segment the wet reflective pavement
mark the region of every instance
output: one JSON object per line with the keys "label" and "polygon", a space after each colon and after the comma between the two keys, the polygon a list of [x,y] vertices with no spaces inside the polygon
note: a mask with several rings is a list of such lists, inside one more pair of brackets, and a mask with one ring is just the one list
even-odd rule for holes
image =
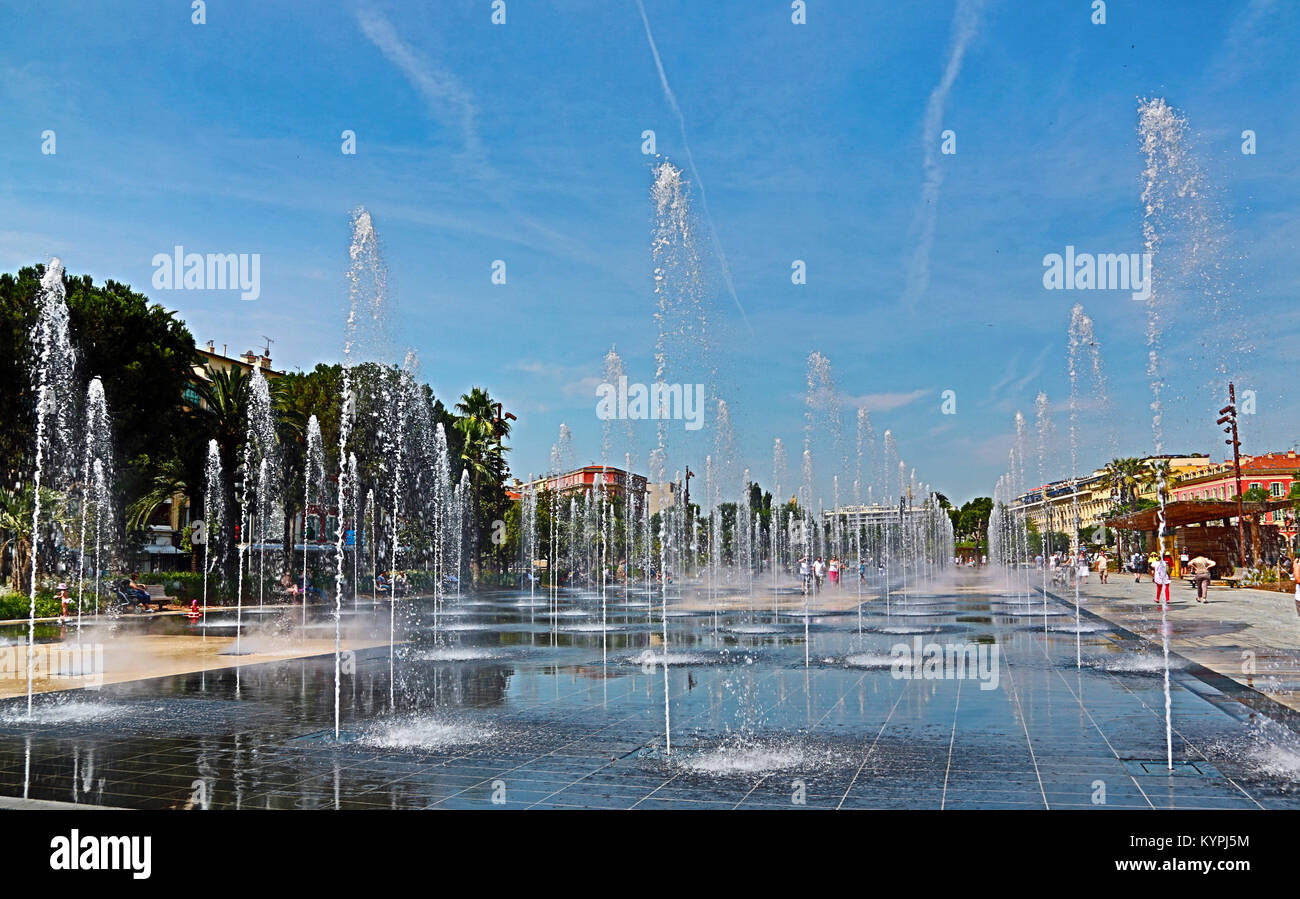
{"label": "wet reflective pavement", "polygon": [[[1087,616],[1076,633],[1073,603],[997,594],[994,583],[967,578],[857,603],[849,588],[813,599],[806,621],[797,591],[730,600],[718,613],[700,610],[700,596],[669,605],[667,689],[672,748],[665,746],[665,684],[659,601],[608,590],[603,633],[599,593],[562,593],[554,616],[544,594],[490,593],[440,609],[435,628],[431,604],[416,600],[403,610],[403,638],[391,666],[387,646],[362,649],[344,660],[340,739],[334,737],[334,657],[316,656],[142,680],[37,697],[33,720],[22,699],[0,702],[0,796],[138,808],[1170,808],[1300,807],[1300,743],[1282,707],[1244,703],[1236,685],[1197,675],[1204,670],[1175,655],[1170,676],[1174,772],[1167,767],[1161,646]],[[387,636],[387,608],[353,616],[377,639]],[[954,664],[925,667],[932,646]],[[921,658],[905,667],[895,661],[904,650]],[[307,631],[333,626],[317,613]]]}

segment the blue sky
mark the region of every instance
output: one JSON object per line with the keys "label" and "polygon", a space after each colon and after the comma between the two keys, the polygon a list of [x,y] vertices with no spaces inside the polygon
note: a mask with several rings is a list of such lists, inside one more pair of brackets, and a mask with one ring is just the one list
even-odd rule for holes
{"label": "blue sky", "polygon": [[[271,335],[276,366],[303,368],[341,357],[349,211],[366,206],[382,239],[399,334],[420,356],[422,377],[445,399],[482,384],[519,416],[512,463],[517,474],[544,470],[561,421],[573,429],[578,462],[599,459],[602,429],[593,409],[604,353],[616,344],[633,380],[651,381],[655,335],[650,253],[652,157],[641,154],[641,132],[654,129],[659,153],[687,170],[704,249],[715,392],[730,404],[737,460],[770,486],[773,437],[784,439],[795,471],[804,431],[805,359],[815,350],[831,358],[851,444],[855,407],[865,405],[921,479],[958,500],[989,493],[1006,466],[1017,409],[1031,419],[1038,390],[1050,397],[1058,436],[1047,473],[1066,475],[1069,387],[1064,356],[1071,305],[1081,301],[1094,321],[1107,381],[1108,404],[1085,392],[1078,417],[1080,466],[1152,449],[1144,306],[1120,291],[1048,291],[1041,285],[1045,253],[1142,251],[1137,98],[1162,95],[1187,118],[1189,145],[1205,174],[1211,223],[1226,235],[1208,283],[1169,282],[1164,312],[1165,450],[1223,452],[1213,421],[1228,376],[1257,394],[1257,414],[1242,421],[1245,450],[1287,449],[1300,441],[1289,385],[1298,335],[1295,255],[1300,236],[1300,92],[1290,55],[1300,33],[1300,8],[1280,0],[1108,4],[1105,25],[1093,25],[1087,0],[913,3],[807,0],[807,25],[794,25],[785,0],[645,0],[644,9],[686,136],[664,91],[636,0],[506,0],[507,24],[491,24],[491,2],[267,4],[212,0],[205,25],[192,25],[189,3],[0,5],[10,52],[2,59],[0,264],[8,271],[58,254],[72,272],[125,281],[182,315],[197,339],[244,351]],[[230,291],[157,291],[150,286],[152,257],[181,243],[189,251],[261,254],[262,298],[247,303]],[[703,469],[709,428],[669,463]],[[934,132],[955,130],[957,154],[940,155]],[[637,424],[640,457],[654,440],[654,424]],[[808,284],[791,284],[791,260],[806,260]],[[942,390],[956,390],[957,414],[940,414]],[[490,283],[494,259],[507,261],[507,284]],[[357,154],[339,152],[344,129],[357,133]],[[1244,129],[1257,132],[1257,154],[1241,154]],[[724,264],[749,324],[743,323],[723,278]],[[57,153],[41,154],[43,131],[56,132]],[[1212,302],[1221,307],[1215,328],[1204,326]]]}

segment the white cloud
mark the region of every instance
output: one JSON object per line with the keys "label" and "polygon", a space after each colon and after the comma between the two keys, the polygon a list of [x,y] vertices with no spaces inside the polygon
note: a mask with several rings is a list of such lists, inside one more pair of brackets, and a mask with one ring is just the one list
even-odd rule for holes
{"label": "white cloud", "polygon": [[461,130],[466,154],[475,157],[481,156],[482,149],[476,126],[477,111],[470,93],[455,76],[420,58],[402,38],[389,20],[378,12],[362,7],[357,10],[358,23],[366,36],[403,75],[424,100],[435,120]]}
{"label": "white cloud", "polygon": [[869,412],[886,412],[909,405],[919,399],[933,393],[930,389],[920,389],[915,391],[905,392],[884,392],[844,397],[843,404],[846,408],[864,408]]}

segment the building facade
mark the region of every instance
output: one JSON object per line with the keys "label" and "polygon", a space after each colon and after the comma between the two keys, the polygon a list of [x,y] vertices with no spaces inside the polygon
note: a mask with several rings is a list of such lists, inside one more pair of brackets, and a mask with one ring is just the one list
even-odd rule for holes
{"label": "building facade", "polygon": [[[1300,477],[1300,454],[1291,450],[1286,452],[1271,452],[1259,455],[1241,457],[1241,489],[1243,493],[1257,487],[1265,491],[1271,501],[1287,497],[1293,483]],[[1237,473],[1232,459],[1221,463],[1207,464],[1180,477],[1172,492],[1177,500],[1234,500],[1237,494]],[[1297,532],[1294,513],[1288,509],[1274,509],[1263,515],[1261,523],[1277,525],[1288,540],[1293,540]]]}
{"label": "building facade", "polygon": [[[1012,504],[1013,509],[1023,512],[1034,524],[1039,533],[1060,532],[1072,535],[1077,531],[1085,542],[1102,542],[1091,537],[1104,527],[1106,518],[1118,509],[1123,499],[1123,492],[1103,467],[1078,477],[1051,482],[1021,495]],[[1178,486],[1188,476],[1209,464],[1208,454],[1164,454],[1142,458],[1143,469],[1150,471],[1155,464],[1167,462],[1174,489],[1167,492],[1167,497],[1174,497]],[[1156,486],[1153,482],[1139,485],[1137,496],[1143,500],[1158,501]]]}
{"label": "building facade", "polygon": [[649,481],[646,477],[612,466],[588,465],[570,471],[544,477],[527,482],[518,481],[506,491],[511,499],[519,499],[526,489],[536,492],[555,492],[561,494],[584,492],[603,488],[609,496],[622,496],[629,494],[634,497],[645,497]]}

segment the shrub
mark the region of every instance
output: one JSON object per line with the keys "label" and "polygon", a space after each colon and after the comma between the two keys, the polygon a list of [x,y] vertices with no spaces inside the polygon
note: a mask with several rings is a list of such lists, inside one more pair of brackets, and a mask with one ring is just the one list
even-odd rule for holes
{"label": "shrub", "polygon": [[[0,596],[0,620],[28,619],[30,610],[30,597],[24,594],[8,593]],[[36,603],[36,617],[54,617],[59,615],[61,610],[61,603],[50,593],[38,592]]]}

